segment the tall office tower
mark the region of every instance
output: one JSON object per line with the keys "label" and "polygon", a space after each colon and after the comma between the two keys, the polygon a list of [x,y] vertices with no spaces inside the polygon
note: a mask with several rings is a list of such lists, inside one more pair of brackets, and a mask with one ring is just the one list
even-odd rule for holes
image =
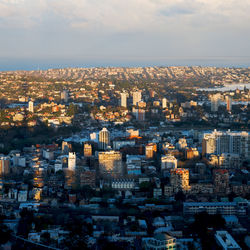
{"label": "tall office tower", "polygon": [[113,176],[119,176],[123,174],[122,161],[122,154],[118,151],[109,151],[105,152],[99,152],[98,155],[99,167],[99,171],[101,175]]}
{"label": "tall office tower", "polygon": [[85,157],[89,157],[92,156],[92,145],[88,143],[85,143],[84,146],[84,155]]}
{"label": "tall office tower", "polygon": [[232,109],[232,98],[230,96],[226,96],[226,100],[227,110],[228,111],[230,112]]}
{"label": "tall office tower", "polygon": [[29,101],[28,104],[28,111],[33,113],[34,111],[34,102],[33,101]]}
{"label": "tall office tower", "polygon": [[211,96],[211,111],[213,112],[217,112],[220,105],[221,95],[220,93],[216,94],[215,94]]}
{"label": "tall office tower", "polygon": [[5,157],[1,156],[0,159],[0,176],[2,175],[9,174],[10,170],[10,161],[9,157]]}
{"label": "tall office tower", "polygon": [[157,144],[155,143],[150,143],[146,145],[145,148],[145,155],[147,159],[152,159],[156,153],[157,151]]}
{"label": "tall office tower", "polygon": [[203,154],[215,154],[220,155],[224,153],[237,154],[241,156],[243,158],[250,159],[250,135],[246,132],[230,132],[230,130],[223,132],[214,130],[212,133],[204,134],[202,146],[202,150]]}
{"label": "tall office tower", "polygon": [[170,183],[174,190],[174,192],[183,191],[187,191],[190,189],[189,180],[189,170],[187,169],[181,168],[178,168],[170,170]]}
{"label": "tall office tower", "polygon": [[76,154],[73,152],[69,152],[68,161],[68,170],[74,171],[76,167]]}
{"label": "tall office tower", "polygon": [[110,144],[110,134],[108,130],[106,129],[108,128],[103,128],[99,133],[99,149],[104,150],[106,150]]}
{"label": "tall office tower", "polygon": [[63,100],[66,104],[68,102],[69,96],[68,90],[64,89],[61,93],[61,100]]}
{"label": "tall office tower", "polygon": [[229,192],[229,174],[228,170],[224,169],[214,169],[213,174],[213,179],[215,190],[215,192],[220,193],[224,193],[224,194]]}
{"label": "tall office tower", "polygon": [[133,93],[133,105],[137,106],[135,105],[139,104],[137,103],[141,101],[141,91],[136,91],[134,92]]}
{"label": "tall office tower", "polygon": [[161,169],[162,171],[166,170],[175,169],[177,168],[177,160],[173,155],[167,154],[169,155],[165,155],[161,157]]}
{"label": "tall office tower", "polygon": [[162,107],[163,109],[167,107],[167,100],[168,99],[164,98],[162,100]]}
{"label": "tall office tower", "polygon": [[123,92],[122,94],[121,92],[121,106],[126,108],[127,106],[127,93]]}

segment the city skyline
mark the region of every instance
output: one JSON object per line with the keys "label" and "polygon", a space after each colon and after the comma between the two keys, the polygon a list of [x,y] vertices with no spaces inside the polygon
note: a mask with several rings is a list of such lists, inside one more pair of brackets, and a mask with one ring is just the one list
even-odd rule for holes
{"label": "city skyline", "polygon": [[250,0],[244,0],[90,0],[0,0],[0,234],[0,249],[59,249],[66,250],[99,249],[150,250],[169,249],[196,250],[217,249],[250,249],[250,43]]}

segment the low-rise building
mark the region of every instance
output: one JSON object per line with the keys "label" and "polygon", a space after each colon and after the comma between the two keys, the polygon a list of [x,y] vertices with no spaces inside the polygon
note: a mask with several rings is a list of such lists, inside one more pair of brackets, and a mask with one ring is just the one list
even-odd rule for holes
{"label": "low-rise building", "polygon": [[216,241],[219,246],[224,250],[240,250],[242,249],[233,238],[227,231],[216,231],[215,238]]}
{"label": "low-rise building", "polygon": [[157,234],[153,237],[148,237],[142,238],[142,245],[143,249],[148,250],[154,250],[171,249],[176,249],[176,239],[173,237],[167,234]]}
{"label": "low-rise building", "polygon": [[127,190],[134,189],[135,187],[135,181],[132,179],[116,179],[111,181],[111,186],[113,189],[120,190]]}
{"label": "low-rise building", "polygon": [[166,170],[170,171],[170,169],[176,169],[177,167],[177,159],[173,156],[169,154],[168,155],[162,156],[161,159],[161,171],[166,171]]}
{"label": "low-rise building", "polygon": [[114,140],[113,143],[113,149],[116,150],[121,150],[119,149],[125,146],[135,146],[135,140]]}
{"label": "low-rise building", "polygon": [[183,211],[184,215],[193,215],[202,212],[206,212],[209,214],[215,214],[219,213],[223,215],[231,215],[242,214],[246,214],[246,209],[242,206],[236,202],[184,202],[183,205]]}

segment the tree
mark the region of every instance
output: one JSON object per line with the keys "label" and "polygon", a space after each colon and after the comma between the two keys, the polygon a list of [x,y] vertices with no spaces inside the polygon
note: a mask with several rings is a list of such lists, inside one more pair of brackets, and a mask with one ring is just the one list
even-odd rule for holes
{"label": "tree", "polygon": [[34,221],[34,216],[33,211],[27,210],[29,209],[24,208],[20,213],[21,219],[19,220],[18,227],[18,232],[17,234],[22,236],[27,237],[29,232],[30,231],[32,226],[32,222]]}
{"label": "tree", "polygon": [[178,201],[184,202],[186,199],[186,197],[184,193],[182,192],[184,191],[180,191],[176,193],[175,196],[175,200]]}
{"label": "tree", "polygon": [[46,244],[50,243],[51,237],[50,239],[50,234],[48,232],[44,232],[41,236],[43,242],[48,243]]}
{"label": "tree", "polygon": [[209,234],[209,233],[208,229],[211,228],[217,230],[225,228],[225,221],[223,217],[220,214],[210,215],[206,212],[201,212],[203,213],[196,214],[194,223],[191,226],[191,230],[197,234],[200,239],[201,237],[202,245],[203,249],[213,249],[214,239],[213,235]]}
{"label": "tree", "polygon": [[69,116],[74,116],[76,114],[77,110],[77,106],[75,106],[75,105],[71,103],[69,106],[67,113]]}
{"label": "tree", "polygon": [[140,191],[145,192],[147,192],[152,191],[153,187],[151,183],[149,182],[142,182],[141,184],[140,182],[139,188],[140,186]]}
{"label": "tree", "polygon": [[1,234],[0,241],[0,246],[6,243],[10,240],[11,232],[11,230],[5,225],[3,223],[4,216],[0,215],[0,236]]}
{"label": "tree", "polygon": [[229,201],[232,202],[235,197],[237,197],[237,196],[234,192],[230,192],[228,196]]}

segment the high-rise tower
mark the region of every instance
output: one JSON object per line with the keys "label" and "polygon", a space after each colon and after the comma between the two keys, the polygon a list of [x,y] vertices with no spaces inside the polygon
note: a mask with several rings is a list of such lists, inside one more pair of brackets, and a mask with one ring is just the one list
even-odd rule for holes
{"label": "high-rise tower", "polygon": [[211,111],[213,112],[217,112],[220,104],[221,96],[219,93],[214,95],[211,97]]}
{"label": "high-rise tower", "polygon": [[228,111],[230,112],[232,109],[232,98],[230,96],[226,96],[226,100],[227,110]]}
{"label": "high-rise tower", "polygon": [[64,89],[61,93],[61,100],[63,100],[66,104],[68,102],[69,96],[68,90]]}
{"label": "high-rise tower", "polygon": [[162,100],[162,107],[163,109],[167,107],[167,100],[168,99],[164,98]]}
{"label": "high-rise tower", "polygon": [[68,169],[72,171],[74,171],[76,167],[76,154],[73,152],[69,152],[68,161]]}
{"label": "high-rise tower", "polygon": [[141,92],[140,91],[137,91],[133,92],[133,105],[137,106],[135,105],[139,104],[137,103],[141,101]]}
{"label": "high-rise tower", "polygon": [[33,101],[29,101],[28,104],[28,111],[33,113],[34,111],[34,105]]}
{"label": "high-rise tower", "polygon": [[127,105],[127,93],[123,92],[122,94],[121,92],[121,107],[125,107],[126,109]]}
{"label": "high-rise tower", "polygon": [[99,149],[104,150],[108,149],[107,148],[110,144],[110,134],[108,130],[106,129],[108,128],[103,128],[99,133]]}

